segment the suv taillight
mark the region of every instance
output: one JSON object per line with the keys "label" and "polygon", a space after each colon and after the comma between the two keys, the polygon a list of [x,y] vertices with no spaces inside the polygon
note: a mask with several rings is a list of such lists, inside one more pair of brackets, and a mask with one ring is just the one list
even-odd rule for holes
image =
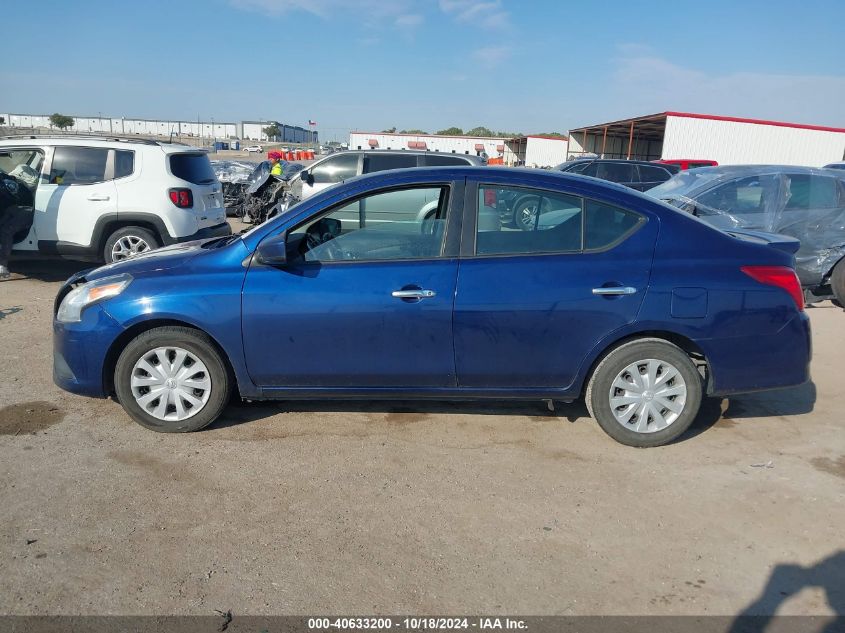
{"label": "suv taillight", "polygon": [[180,208],[189,208],[193,206],[193,198],[191,189],[187,188],[170,188],[168,191],[171,202],[176,206]]}
{"label": "suv taillight", "polygon": [[800,282],[794,270],[791,268],[783,266],[742,266],[741,271],[750,277],[763,284],[778,287],[784,289],[791,297],[795,303],[799,311],[804,311],[804,297]]}

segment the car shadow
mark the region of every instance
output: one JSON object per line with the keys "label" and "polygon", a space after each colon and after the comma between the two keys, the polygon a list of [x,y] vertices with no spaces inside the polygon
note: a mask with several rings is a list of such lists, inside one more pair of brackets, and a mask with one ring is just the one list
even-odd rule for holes
{"label": "car shadow", "polygon": [[[779,564],[774,567],[761,594],[735,618],[727,633],[764,633],[773,620],[778,609],[785,601],[806,588],[819,588],[824,590],[829,607],[835,615],[821,629],[814,626],[811,630],[829,633],[845,631],[845,550],[841,550],[807,568],[797,564]],[[778,625],[772,629],[783,630]]]}
{"label": "car shadow", "polygon": [[260,420],[279,414],[288,413],[371,413],[394,414],[443,414],[509,416],[527,416],[537,420],[565,420],[571,422],[590,417],[583,402],[564,403],[556,402],[554,411],[550,411],[544,401],[457,401],[411,400],[396,401],[384,400],[302,400],[243,402],[235,398],[216,421],[208,429],[213,430]]}
{"label": "car shadow", "polygon": [[[555,402],[554,411],[550,411],[545,401],[509,401],[505,400],[475,401],[404,400],[400,402],[387,400],[302,400],[243,402],[235,397],[218,420],[207,428],[212,430],[253,422],[284,413],[348,413],[484,415],[495,416],[526,416],[536,420],[565,420],[571,422],[590,419],[583,400],[568,403]],[[816,387],[812,382],[796,387],[727,398],[705,398],[695,419],[688,430],[672,443],[691,440],[717,424],[732,425],[736,419],[760,417],[775,417],[804,414],[812,411],[816,400]]]}
{"label": "car shadow", "polygon": [[727,427],[736,424],[736,420],[764,417],[779,417],[805,414],[813,411],[817,396],[815,383],[810,382],[794,387],[722,398],[704,398],[698,414],[688,430],[674,442],[681,442],[694,438],[717,424]]}
{"label": "car shadow", "polygon": [[95,263],[55,258],[46,258],[30,259],[25,256],[19,256],[15,255],[10,262],[10,270],[17,276],[6,281],[12,282],[27,279],[34,279],[46,282],[63,282],[71,276],[81,271],[99,266]]}

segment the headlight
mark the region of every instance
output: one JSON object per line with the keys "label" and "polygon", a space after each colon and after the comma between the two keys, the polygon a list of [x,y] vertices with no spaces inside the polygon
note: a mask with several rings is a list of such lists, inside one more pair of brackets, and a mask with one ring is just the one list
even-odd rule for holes
{"label": "headlight", "polygon": [[120,294],[133,281],[130,274],[122,274],[89,282],[72,290],[63,300],[56,315],[57,321],[67,323],[81,321],[81,313],[87,307],[97,302],[111,298]]}

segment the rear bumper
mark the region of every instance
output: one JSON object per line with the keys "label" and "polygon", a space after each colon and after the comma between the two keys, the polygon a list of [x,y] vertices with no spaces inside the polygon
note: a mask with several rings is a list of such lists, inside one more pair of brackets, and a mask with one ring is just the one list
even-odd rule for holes
{"label": "rear bumper", "polygon": [[204,228],[191,235],[176,237],[167,236],[164,240],[168,240],[166,245],[181,243],[217,237],[224,237],[232,234],[231,226],[226,222],[209,227]]}
{"label": "rear bumper", "polygon": [[808,316],[802,311],[788,322],[779,332],[769,335],[708,339],[697,341],[707,357],[711,375],[708,391],[709,395],[720,396],[789,387],[806,383],[810,378],[810,364],[812,353],[811,330]]}

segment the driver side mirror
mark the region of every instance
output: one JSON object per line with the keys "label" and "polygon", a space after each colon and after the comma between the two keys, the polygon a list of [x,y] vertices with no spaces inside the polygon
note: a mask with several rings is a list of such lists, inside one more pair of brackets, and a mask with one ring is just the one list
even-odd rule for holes
{"label": "driver side mirror", "polygon": [[277,267],[284,266],[287,262],[287,232],[268,238],[261,242],[256,250],[256,256],[258,263],[270,266]]}
{"label": "driver side mirror", "polygon": [[314,185],[314,178],[310,170],[303,170],[301,177],[303,181],[309,185]]}

